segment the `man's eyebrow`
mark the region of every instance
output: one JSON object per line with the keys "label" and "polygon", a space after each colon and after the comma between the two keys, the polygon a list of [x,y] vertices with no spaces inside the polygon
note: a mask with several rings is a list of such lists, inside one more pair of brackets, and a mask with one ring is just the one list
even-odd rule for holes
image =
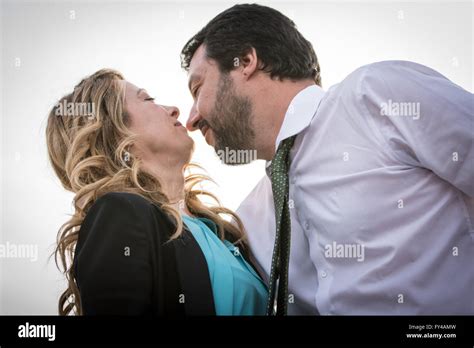
{"label": "man's eyebrow", "polygon": [[142,88],[139,88],[141,89],[138,89],[137,93],[137,97],[141,92],[146,91]]}

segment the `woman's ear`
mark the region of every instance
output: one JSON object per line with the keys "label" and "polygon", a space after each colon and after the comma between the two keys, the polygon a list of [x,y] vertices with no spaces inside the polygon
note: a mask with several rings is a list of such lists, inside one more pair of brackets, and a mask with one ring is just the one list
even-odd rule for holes
{"label": "woman's ear", "polygon": [[247,54],[240,58],[239,63],[242,69],[242,72],[245,77],[245,79],[249,79],[258,69],[259,64],[258,63],[258,59],[257,54],[255,48],[252,47]]}

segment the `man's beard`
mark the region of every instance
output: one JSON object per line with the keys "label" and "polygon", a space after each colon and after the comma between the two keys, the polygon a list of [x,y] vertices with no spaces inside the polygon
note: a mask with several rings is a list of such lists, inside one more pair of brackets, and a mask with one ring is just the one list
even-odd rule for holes
{"label": "man's beard", "polygon": [[[219,81],[215,104],[208,117],[210,129],[212,129],[215,141],[214,149],[219,156],[221,152],[230,150],[234,151],[245,150],[249,152],[255,150],[255,134],[252,125],[252,102],[248,97],[238,96],[236,93],[233,82],[228,74],[222,74]],[[223,161],[227,164],[231,165],[246,164],[242,162],[236,163],[230,161]]]}

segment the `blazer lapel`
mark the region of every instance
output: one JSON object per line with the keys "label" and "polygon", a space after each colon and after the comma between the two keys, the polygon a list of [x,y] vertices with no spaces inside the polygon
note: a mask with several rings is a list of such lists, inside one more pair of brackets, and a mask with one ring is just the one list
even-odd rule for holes
{"label": "blazer lapel", "polygon": [[177,268],[181,284],[186,316],[199,315],[215,315],[215,308],[213,295],[207,263],[205,257],[193,236],[186,226],[183,226],[184,230],[181,237],[174,241]]}

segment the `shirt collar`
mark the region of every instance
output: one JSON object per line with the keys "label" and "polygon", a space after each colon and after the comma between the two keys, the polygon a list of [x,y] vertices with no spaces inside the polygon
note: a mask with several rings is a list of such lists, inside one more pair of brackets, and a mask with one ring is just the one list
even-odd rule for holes
{"label": "shirt collar", "polygon": [[[307,87],[298,93],[292,100],[285,115],[284,119],[275,143],[275,151],[277,150],[281,141],[296,134],[298,134],[308,127],[311,121],[316,114],[321,101],[325,94],[325,91],[320,87],[316,85],[312,85]],[[268,176],[270,176],[269,167],[270,169],[271,161],[266,161],[266,172]]]}
{"label": "shirt collar", "polygon": [[298,93],[292,100],[285,115],[284,119],[275,143],[275,151],[277,150],[281,141],[296,134],[298,134],[308,126],[315,115],[321,101],[325,93],[325,91],[320,87],[316,85],[312,85],[307,87]]}

